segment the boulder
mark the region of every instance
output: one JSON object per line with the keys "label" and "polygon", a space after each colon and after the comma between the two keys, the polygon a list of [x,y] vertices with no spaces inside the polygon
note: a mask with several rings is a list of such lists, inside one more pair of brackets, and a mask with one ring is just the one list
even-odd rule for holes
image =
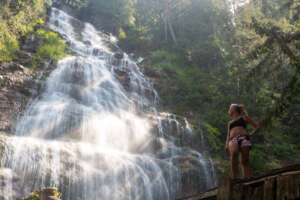
{"label": "boulder", "polygon": [[52,188],[46,188],[38,192],[40,199],[41,200],[59,200],[59,199],[56,195],[57,192],[56,189]]}

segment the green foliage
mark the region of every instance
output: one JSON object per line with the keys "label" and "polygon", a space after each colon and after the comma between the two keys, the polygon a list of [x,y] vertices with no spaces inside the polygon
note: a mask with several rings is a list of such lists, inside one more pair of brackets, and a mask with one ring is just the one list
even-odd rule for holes
{"label": "green foliage", "polygon": [[122,39],[126,39],[127,37],[127,36],[123,29],[121,27],[119,30],[119,38]]}
{"label": "green foliage", "polygon": [[264,151],[264,150],[263,146],[258,145],[254,144],[250,153],[250,158],[252,170],[254,174],[261,173],[265,172],[271,169],[269,162],[271,160],[269,156]]}
{"label": "green foliage", "polygon": [[[30,196],[24,199],[25,200],[40,200],[40,194],[38,194],[42,191],[34,191],[29,195]],[[55,196],[59,198],[61,197],[61,193],[57,191],[59,190],[57,189],[59,188],[55,187],[50,188],[53,189],[55,192]]]}
{"label": "green foliage", "polygon": [[202,124],[201,122],[202,127],[203,127],[206,139],[211,152],[216,153],[223,149],[225,145],[224,144],[220,139],[221,135],[222,135],[220,131],[216,128],[207,123],[203,122]]}
{"label": "green foliage", "polygon": [[62,195],[60,194],[62,193],[58,192],[58,188],[56,187],[52,187],[52,190],[53,188],[56,192],[55,196],[56,194],[56,197],[60,197]]}
{"label": "green foliage", "polygon": [[31,192],[30,196],[24,200],[40,200],[39,194],[36,192]]}
{"label": "green foliage", "polygon": [[37,53],[38,57],[38,58],[43,59],[53,59],[57,60],[63,57],[64,53],[64,46],[62,45],[57,46],[52,44],[46,44],[44,45],[43,45],[39,48]]}
{"label": "green foliage", "polygon": [[12,40],[3,41],[3,42],[0,46],[0,62],[5,61],[10,61],[12,60],[15,53],[15,52],[19,50],[19,44],[17,40],[12,39]]}
{"label": "green foliage", "polygon": [[63,40],[61,39],[60,39],[59,35],[53,32],[43,28],[40,28],[35,31],[27,34],[35,35],[33,36],[39,41],[37,46],[34,48],[36,48],[36,52],[32,58],[26,60],[22,60],[23,64],[27,67],[33,69],[35,69],[37,66],[41,61],[50,59],[54,60],[58,60],[66,56],[65,51],[67,47]]}
{"label": "green foliage", "polygon": [[118,34],[119,29],[134,25],[135,19],[133,15],[134,11],[133,6],[136,0],[112,0],[108,1],[104,0],[89,0],[87,6],[81,10],[80,14],[82,18],[85,18],[104,28],[108,31]]}
{"label": "green foliage", "polygon": [[39,60],[48,59],[52,59],[57,60],[62,58],[66,55],[64,54],[66,47],[63,41],[59,37],[56,33],[50,31],[46,31],[42,29],[38,29],[40,30],[37,30],[37,34],[43,41],[43,43],[38,49],[36,57]]}
{"label": "green foliage", "polygon": [[43,23],[42,19],[45,15],[45,6],[48,0],[36,0],[28,1],[16,0],[14,1],[8,1],[1,3],[0,10],[0,62],[4,62],[11,61],[13,58],[14,54],[19,48],[18,40],[20,36],[32,31],[35,25]]}
{"label": "green foliage", "polygon": [[[171,53],[164,50],[153,52],[152,56],[145,60],[144,65],[149,65],[153,67],[158,67],[167,69],[166,72],[173,78],[168,85],[172,85],[172,87],[167,89],[166,93],[159,93],[163,96],[164,104],[169,107],[178,114],[185,115],[186,111],[192,110],[195,112],[201,112],[205,116],[212,115],[221,116],[225,113],[230,101],[230,98],[224,102],[224,95],[219,90],[218,85],[225,86],[227,75],[221,78],[214,75],[209,76],[205,70],[189,64],[184,55],[176,53]],[[221,104],[217,110],[211,108],[212,102]],[[214,113],[214,111],[218,112],[223,111],[222,115]],[[217,116],[212,118],[214,118],[213,122],[218,120]],[[224,116],[219,122],[224,120]]]}
{"label": "green foliage", "polygon": [[[184,56],[179,56],[176,54],[161,50],[154,52],[149,60],[146,60],[145,64],[155,67],[165,68],[168,72],[168,73],[172,74],[173,80],[171,81],[175,84],[171,90],[173,90],[172,94],[168,92],[169,93],[162,94],[166,100],[165,105],[172,105],[175,112],[182,115],[184,111],[188,110],[187,107],[191,105],[195,108],[198,99],[195,99],[195,93],[191,93],[192,89],[198,86],[193,82],[195,74],[199,73],[199,69],[192,67],[184,67],[184,63],[185,61]],[[192,101],[193,97],[196,101]]]}

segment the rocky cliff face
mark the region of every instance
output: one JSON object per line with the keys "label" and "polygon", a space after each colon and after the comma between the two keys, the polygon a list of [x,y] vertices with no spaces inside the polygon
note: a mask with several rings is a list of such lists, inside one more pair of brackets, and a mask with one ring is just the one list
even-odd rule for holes
{"label": "rocky cliff face", "polygon": [[34,55],[37,45],[42,42],[38,38],[33,35],[27,35],[21,39],[22,41],[20,50],[17,52],[13,61],[8,63],[0,63],[0,110],[1,108],[0,117],[0,133],[7,134],[11,134],[13,131],[13,125],[18,116],[24,109],[29,102],[31,98],[39,93],[43,86],[43,81],[48,74],[55,68],[56,62],[51,60],[45,61],[38,63],[36,69],[32,69],[28,68],[30,66],[28,62]]}
{"label": "rocky cliff face", "polygon": [[12,63],[7,63],[0,65],[0,110],[1,108],[0,117],[0,132],[7,134],[10,134],[12,130],[12,126],[18,115],[25,107],[34,91],[35,79],[37,73],[29,70],[20,64],[19,63],[11,62]]}

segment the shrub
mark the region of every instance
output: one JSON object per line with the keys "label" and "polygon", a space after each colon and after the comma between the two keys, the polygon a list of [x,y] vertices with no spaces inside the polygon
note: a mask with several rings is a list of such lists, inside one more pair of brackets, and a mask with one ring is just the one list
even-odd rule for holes
{"label": "shrub", "polygon": [[219,151],[224,147],[225,143],[226,142],[221,142],[220,138],[221,134],[219,130],[216,128],[205,122],[203,122],[201,123],[205,131],[204,131],[208,145],[211,151],[215,153]]}
{"label": "shrub", "polygon": [[45,16],[46,12],[45,5],[50,2],[47,0],[36,0],[26,1],[17,0],[13,1],[7,1],[1,2],[0,9],[0,62],[7,62],[12,60],[14,56],[15,52],[19,50],[19,44],[18,39],[22,36],[32,31],[34,26],[38,24],[43,24],[44,22],[42,18]]}
{"label": "shrub", "polygon": [[126,39],[127,37],[126,33],[125,32],[121,27],[119,30],[119,38],[122,39]]}
{"label": "shrub", "polygon": [[264,172],[265,172],[271,169],[271,167],[269,161],[271,160],[269,156],[265,153],[262,146],[256,145],[254,144],[251,151],[250,152],[250,163],[251,167],[253,170],[254,174],[258,174]]}
{"label": "shrub", "polygon": [[17,40],[12,40],[14,39],[6,41],[5,41],[1,44],[0,45],[0,62],[7,62],[12,60],[15,53],[15,52],[19,50],[19,44]]}
{"label": "shrub", "polygon": [[55,32],[47,31],[42,29],[38,29],[37,32],[38,37],[43,41],[43,43],[38,49],[37,54],[36,56],[37,60],[48,59],[52,59],[57,60],[62,58],[65,56],[66,56],[64,52],[65,52],[66,46],[64,43],[64,41],[59,38],[58,34],[54,33]]}

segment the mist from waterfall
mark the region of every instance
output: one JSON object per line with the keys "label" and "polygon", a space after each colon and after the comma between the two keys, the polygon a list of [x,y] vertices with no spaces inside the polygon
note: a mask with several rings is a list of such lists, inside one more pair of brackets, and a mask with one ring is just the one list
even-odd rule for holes
{"label": "mist from waterfall", "polygon": [[[152,85],[140,70],[136,63],[125,54],[122,59],[116,59],[114,54],[105,44],[99,33],[91,24],[85,23],[80,32],[76,26],[79,21],[58,9],[52,7],[49,23],[51,29],[61,34],[69,44],[73,55],[59,61],[56,68],[47,79],[45,88],[39,96],[33,99],[19,118],[15,126],[15,135],[7,139],[1,163],[6,168],[10,169],[20,177],[21,183],[20,194],[25,195],[42,187],[57,186],[62,194],[62,200],[171,200],[181,195],[182,179],[180,171],[172,161],[178,155],[188,151],[194,153],[204,171],[206,188],[214,187],[216,176],[213,162],[200,153],[190,149],[183,148],[174,142],[174,136],[166,131],[166,126],[170,126],[174,122],[178,124],[175,117],[168,115],[167,119],[168,123],[163,125],[159,114],[157,110],[158,96]],[[153,140],[158,141],[163,153],[158,156],[153,151],[145,150],[144,146]],[[129,75],[129,80],[121,81],[116,75],[121,72]],[[186,120],[186,135],[193,134]]]}

